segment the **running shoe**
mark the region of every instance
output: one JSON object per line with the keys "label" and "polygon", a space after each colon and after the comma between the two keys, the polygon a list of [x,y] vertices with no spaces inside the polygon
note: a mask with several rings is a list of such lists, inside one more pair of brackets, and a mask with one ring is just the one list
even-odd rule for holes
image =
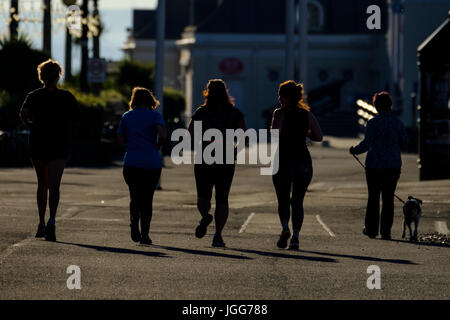
{"label": "running shoe", "polygon": [[54,224],[47,224],[45,231],[45,240],[48,241],[56,241],[55,229],[56,229]]}
{"label": "running shoe", "polygon": [[45,237],[45,228],[46,230],[45,224],[41,225],[42,224],[38,225],[38,228],[35,236],[36,238],[40,238]]}
{"label": "running shoe", "polygon": [[368,234],[368,231],[367,233],[366,228],[363,229],[363,234],[369,237],[370,238],[374,239],[375,237],[376,239],[376,235]]}
{"label": "running shoe", "polygon": [[289,230],[284,230],[286,231],[282,231],[282,234],[281,232],[280,237],[277,243],[277,246],[280,248],[286,248],[288,245],[288,239],[290,238],[291,234]]}
{"label": "running shoe", "polygon": [[195,231],[195,236],[198,238],[203,238],[205,235],[207,231],[207,226],[212,222],[213,218],[213,216],[209,214],[207,214],[207,216],[201,219],[201,220]]}
{"label": "running shoe", "polygon": [[384,240],[391,240],[391,235],[382,235],[381,239]]}
{"label": "running shoe", "polygon": [[215,247],[225,247],[225,244],[221,236],[219,236],[215,235],[213,238],[212,246]]}
{"label": "running shoe", "polygon": [[298,250],[299,248],[299,239],[297,238],[292,237],[290,241],[290,244],[288,249],[291,250]]}
{"label": "running shoe", "polygon": [[148,235],[146,236],[141,236],[140,243],[141,244],[148,245],[152,245],[152,241],[149,237]]}

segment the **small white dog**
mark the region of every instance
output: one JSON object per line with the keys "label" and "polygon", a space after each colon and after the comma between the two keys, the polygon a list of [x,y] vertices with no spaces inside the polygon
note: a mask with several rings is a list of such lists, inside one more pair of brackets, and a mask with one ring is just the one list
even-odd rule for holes
{"label": "small white dog", "polygon": [[[417,237],[418,233],[417,230],[420,218],[421,218],[421,208],[422,200],[415,198],[411,196],[408,196],[408,200],[405,202],[403,207],[404,219],[403,231],[402,238],[405,238],[406,227],[408,227],[410,235],[410,241],[418,241]],[[415,226],[414,235],[411,228],[411,227],[413,221]]]}

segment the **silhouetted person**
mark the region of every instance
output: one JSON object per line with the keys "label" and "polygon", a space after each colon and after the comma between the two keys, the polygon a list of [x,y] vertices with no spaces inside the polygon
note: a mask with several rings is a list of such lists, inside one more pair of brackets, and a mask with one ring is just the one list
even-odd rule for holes
{"label": "silhouetted person", "polygon": [[319,125],[316,119],[310,111],[309,107],[304,100],[303,85],[290,80],[283,83],[279,87],[279,100],[281,104],[281,108],[276,109],[273,114],[272,124],[271,129],[280,129],[279,144],[279,170],[273,177],[273,181],[278,201],[278,213],[282,227],[282,231],[276,246],[280,248],[286,248],[288,244],[288,240],[291,235],[289,228],[289,221],[292,213],[292,224],[293,232],[290,244],[289,249],[299,249],[299,235],[303,222],[304,215],[303,204],[304,197],[313,175],[312,160],[306,144],[306,138],[308,137],[314,141],[322,141],[322,133]]}
{"label": "silhouetted person", "polygon": [[[224,150],[223,159],[223,164],[207,164],[203,162],[203,158],[201,164],[195,164],[194,169],[197,192],[197,206],[202,218],[195,232],[196,238],[202,238],[206,234],[208,225],[212,222],[213,218],[209,212],[211,208],[212,188],[215,187],[215,193],[216,207],[214,215],[215,221],[216,231],[213,239],[212,246],[219,247],[225,246],[222,236],[222,231],[226,223],[229,213],[228,198],[235,170],[235,164],[226,164],[226,155]],[[194,113],[189,128],[190,136],[194,138],[194,121],[202,121],[202,133],[209,129],[219,129],[224,138],[224,149],[225,149],[226,142],[225,137],[226,129],[236,129],[240,128],[246,131],[246,126],[243,114],[235,107],[231,97],[229,95],[224,81],[219,79],[213,79],[208,81],[206,88],[203,93],[205,101]],[[204,148],[211,142],[205,142],[202,147]]]}
{"label": "silhouetted person", "polygon": [[[30,154],[33,166],[36,172],[38,182],[37,201],[39,216],[39,222],[36,237],[45,237],[49,241],[56,241],[55,228],[55,220],[60,197],[60,184],[66,162],[69,156],[72,124],[77,115],[77,101],[71,93],[57,88],[57,84],[62,74],[62,68],[57,61],[50,59],[40,64],[37,68],[39,79],[42,83],[43,87],[33,91],[28,94],[21,108],[20,117],[30,130],[29,143]],[[50,215],[47,225],[45,225],[45,215],[48,198]]]}
{"label": "silhouetted person", "polygon": [[126,151],[123,162],[123,176],[129,188],[130,196],[130,217],[131,237],[134,242],[149,245],[153,243],[149,237],[150,224],[152,217],[152,205],[154,193],[161,175],[162,163],[162,157],[159,149],[166,139],[166,133],[165,124],[160,113],[155,110],[159,104],[150,90],[136,86],[132,92],[132,96],[129,105],[130,110],[123,115],[119,125],[118,134],[118,142],[122,145],[126,145]]}
{"label": "silhouetted person", "polygon": [[[407,136],[403,124],[391,113],[392,105],[392,101],[389,93],[385,92],[375,93],[373,99],[373,103],[379,114],[367,122],[364,140],[359,145],[350,148],[349,152],[354,155],[368,152],[365,160],[366,172],[366,177],[368,189],[368,199],[366,212],[364,234],[371,238],[375,238],[380,231],[382,239],[388,240],[391,239],[391,228],[393,223],[394,209],[394,195],[398,179],[399,179],[402,165],[400,147],[407,144]],[[379,210],[380,204],[380,192],[382,196],[381,226]]]}

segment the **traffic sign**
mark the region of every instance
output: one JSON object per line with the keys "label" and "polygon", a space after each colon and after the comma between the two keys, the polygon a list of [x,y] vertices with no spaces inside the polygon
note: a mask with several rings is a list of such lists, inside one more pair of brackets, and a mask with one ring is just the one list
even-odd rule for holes
{"label": "traffic sign", "polygon": [[88,82],[91,83],[103,83],[106,79],[106,60],[102,58],[94,58],[88,60]]}

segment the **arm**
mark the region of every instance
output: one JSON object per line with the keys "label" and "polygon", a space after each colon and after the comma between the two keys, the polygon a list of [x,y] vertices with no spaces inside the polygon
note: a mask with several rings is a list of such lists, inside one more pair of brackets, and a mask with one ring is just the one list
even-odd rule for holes
{"label": "arm", "polygon": [[192,138],[194,135],[194,120],[191,120],[189,125],[188,127],[188,131]]}
{"label": "arm", "polygon": [[[242,129],[245,133],[247,130],[247,126],[244,118],[243,118],[239,121],[238,125],[239,129]],[[244,140],[245,146],[246,147],[250,146],[249,145],[249,140],[248,136],[245,136],[245,142]],[[236,144],[239,144],[240,140],[236,142],[238,143]]]}
{"label": "arm", "polygon": [[165,127],[159,124],[157,126],[156,124],[156,129],[158,137],[157,142],[157,144],[158,148],[162,147],[162,146],[165,142],[167,139],[167,132]]}
{"label": "arm", "polygon": [[123,147],[125,144],[125,138],[123,134],[121,133],[120,132],[117,136],[117,143],[121,146]]}
{"label": "arm", "polygon": [[371,121],[368,121],[367,123],[365,136],[363,140],[356,146],[354,147],[350,147],[349,152],[352,154],[360,154],[368,151],[369,147],[372,143],[373,137],[373,126]]}
{"label": "arm", "polygon": [[309,112],[308,115],[309,122],[309,126],[308,137],[312,139],[311,140],[319,142],[322,141],[323,137],[323,135],[319,124],[318,123],[317,119],[315,117],[312,113],[313,112]]}
{"label": "arm", "polygon": [[20,109],[20,114],[19,114],[21,119],[24,124],[28,126],[31,121],[30,120],[30,110],[27,108],[22,107],[21,111]]}
{"label": "arm", "polygon": [[402,148],[407,148],[408,144],[408,136],[404,127],[403,123],[401,121],[400,123],[400,141],[399,143]]}
{"label": "arm", "polygon": [[19,115],[24,124],[28,126],[31,122],[31,100],[30,95],[27,95],[27,96],[23,104],[19,113]]}
{"label": "arm", "polygon": [[279,109],[275,109],[272,119],[271,130],[274,129],[280,129],[283,121],[283,115],[281,111],[281,109],[277,108]]}
{"label": "arm", "polygon": [[125,146],[126,142],[126,135],[124,121],[123,116],[119,123],[117,135],[117,142],[121,147]]}

